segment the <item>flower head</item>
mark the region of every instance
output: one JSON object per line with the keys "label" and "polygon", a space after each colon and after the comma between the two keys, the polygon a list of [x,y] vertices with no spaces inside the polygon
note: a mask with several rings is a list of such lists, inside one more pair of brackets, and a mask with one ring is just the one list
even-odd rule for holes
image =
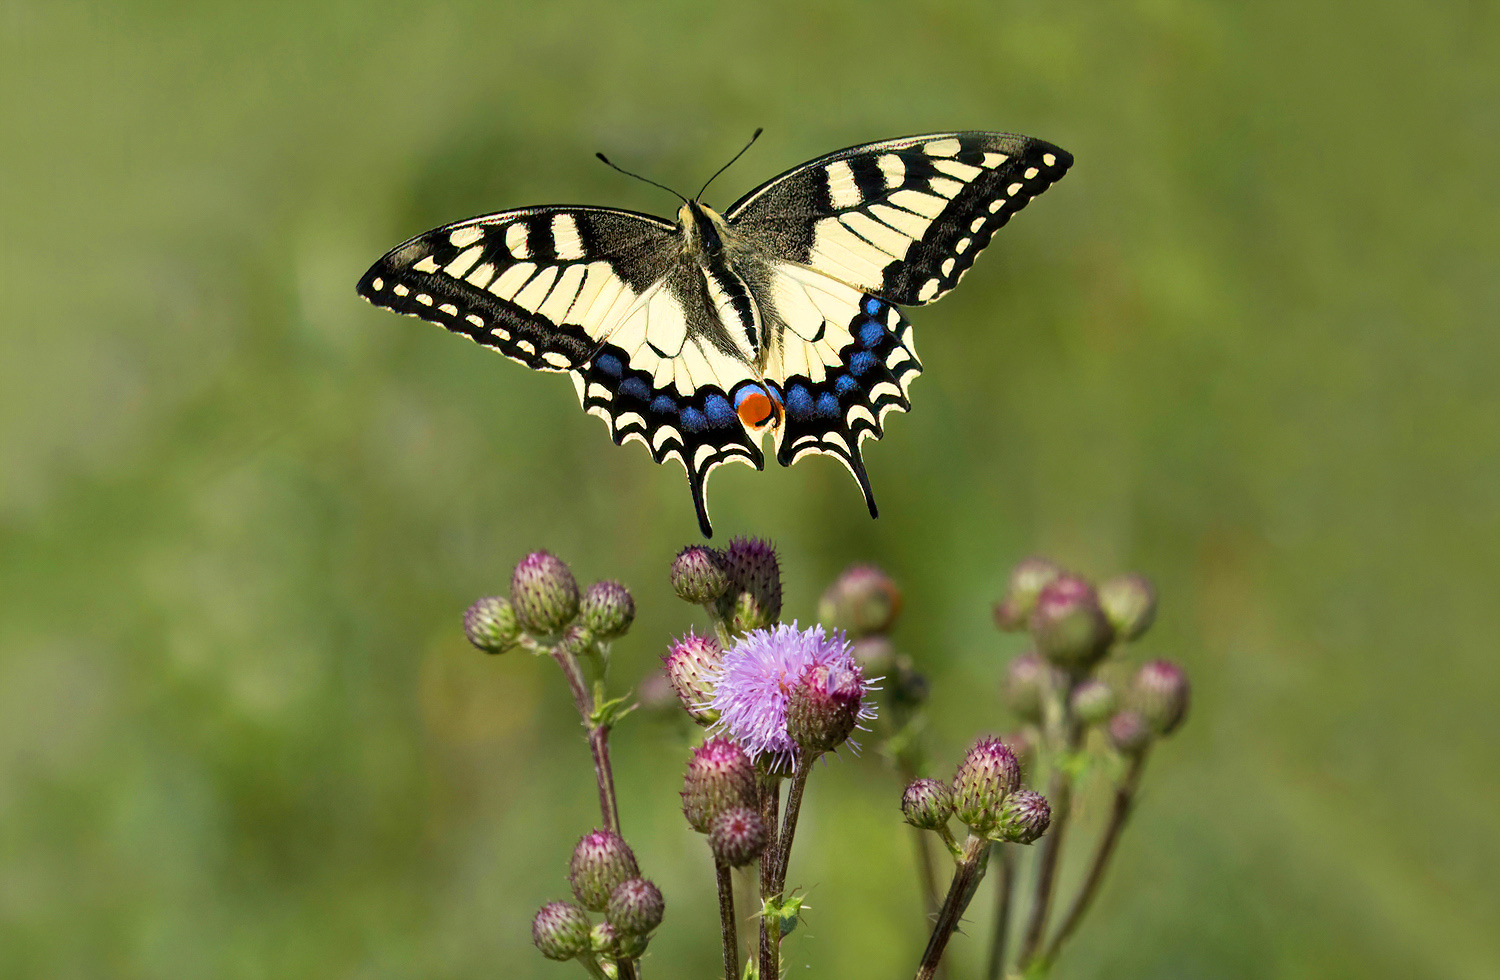
{"label": "flower head", "polygon": [[512,603],[517,620],[525,630],[541,635],[558,634],[577,617],[580,599],[577,584],[567,565],[560,559],[544,550],[529,554],[516,566],[512,579]]}
{"label": "flower head", "polygon": [[1133,685],[1134,706],[1148,726],[1158,735],[1168,735],[1180,725],[1187,711],[1190,691],[1187,677],[1180,666],[1168,660],[1153,660],[1143,665],[1136,674]]}
{"label": "flower head", "polygon": [[761,855],[768,842],[767,828],[762,817],[753,808],[739,807],[724,811],[715,820],[709,833],[709,845],[716,861],[728,867],[744,867]]}
{"label": "flower head", "polygon": [[723,649],[713,637],[695,635],[690,629],[688,634],[673,643],[663,660],[665,674],[683,707],[697,721],[704,724],[715,722],[719,715],[708,706],[714,694],[715,679],[723,660]]}
{"label": "flower head", "polygon": [[1043,836],[1050,822],[1051,810],[1049,802],[1040,794],[1030,790],[1020,789],[1008,796],[1001,808],[997,830],[1000,838],[1013,843],[1029,844]]}
{"label": "flower head", "polygon": [[870,687],[851,655],[842,631],[826,634],[820,625],[804,630],[782,624],[769,629],[757,629],[746,634],[724,656],[711,706],[720,713],[718,726],[738,742],[755,760],[786,768],[797,764],[798,747],[787,727],[789,700],[794,688],[805,682],[816,685],[836,677],[841,700],[854,706],[853,715],[856,721],[873,719],[876,709],[863,697]]}
{"label": "flower head", "polygon": [[589,949],[590,929],[589,921],[583,910],[568,902],[552,902],[542,907],[535,915],[532,928],[533,942],[546,958],[557,960],[567,960],[579,956]]}
{"label": "flower head", "polygon": [[597,912],[605,911],[612,891],[622,882],[639,876],[639,869],[633,852],[620,836],[608,830],[595,830],[582,838],[576,846],[570,864],[569,880],[576,900],[586,909]]}
{"label": "flower head", "polygon": [[614,640],[624,635],[632,624],[636,612],[633,597],[621,583],[606,580],[594,583],[586,592],[580,602],[580,619],[598,640]]}

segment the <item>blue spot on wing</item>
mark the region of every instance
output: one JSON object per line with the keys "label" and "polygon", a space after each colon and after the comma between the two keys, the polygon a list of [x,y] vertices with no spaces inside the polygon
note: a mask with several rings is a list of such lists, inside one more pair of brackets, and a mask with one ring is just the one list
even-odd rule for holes
{"label": "blue spot on wing", "polygon": [[620,360],[613,354],[601,354],[594,362],[597,369],[603,374],[618,380],[623,374],[623,366]]}
{"label": "blue spot on wing", "polygon": [[711,394],[704,400],[704,411],[710,421],[717,426],[727,425],[736,421],[737,417],[734,410],[724,396],[716,394]]}
{"label": "blue spot on wing", "polygon": [[816,407],[818,414],[827,418],[837,418],[839,414],[839,406],[836,397],[830,392],[823,392],[818,397]]}
{"label": "blue spot on wing", "polygon": [[879,344],[886,332],[884,325],[873,319],[866,319],[859,327],[859,340],[862,346],[869,348],[873,348]]}
{"label": "blue spot on wing", "polygon": [[651,411],[658,414],[669,415],[677,415],[677,401],[670,396],[663,394],[653,399],[650,406]]}
{"label": "blue spot on wing", "polygon": [[812,396],[806,387],[800,384],[794,384],[787,388],[785,406],[788,414],[797,419],[805,419],[811,417],[814,412],[814,404]]}
{"label": "blue spot on wing", "polygon": [[698,433],[706,429],[709,421],[703,412],[692,406],[686,406],[681,411],[680,418],[683,428],[690,433]]}
{"label": "blue spot on wing", "polygon": [[839,376],[834,383],[835,390],[839,396],[847,395],[853,391],[858,390],[859,385],[851,375],[845,374]]}
{"label": "blue spot on wing", "polygon": [[867,314],[872,317],[877,315],[882,308],[883,304],[879,299],[867,296],[864,303],[864,307]]}
{"label": "blue spot on wing", "polygon": [[874,355],[867,351],[859,351],[851,356],[848,363],[850,372],[856,376],[862,376],[875,368],[877,361]]}
{"label": "blue spot on wing", "polygon": [[651,394],[650,388],[645,381],[637,377],[632,377],[627,379],[619,385],[618,391],[621,395],[644,402],[650,398]]}

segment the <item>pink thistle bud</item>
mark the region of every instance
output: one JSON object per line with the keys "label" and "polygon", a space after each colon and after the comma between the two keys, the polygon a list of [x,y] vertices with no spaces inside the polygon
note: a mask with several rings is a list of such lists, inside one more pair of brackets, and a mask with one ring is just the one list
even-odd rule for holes
{"label": "pink thistle bud", "polygon": [[1133,705],[1150,728],[1158,735],[1169,735],[1180,725],[1185,716],[1189,701],[1189,685],[1184,671],[1175,663],[1165,660],[1154,660],[1143,665],[1136,674],[1133,684]]}
{"label": "pink thistle bud", "polygon": [[533,943],[549,959],[562,961],[574,958],[588,951],[590,947],[590,923],[584,911],[571,903],[563,902],[554,902],[546,904],[536,913],[532,926]]}
{"label": "pink thistle bud", "polygon": [[862,710],[865,685],[859,668],[848,655],[806,668],[787,696],[787,735],[807,753],[816,753],[833,749],[844,742],[856,727]]}
{"label": "pink thistle bud", "polygon": [[716,602],[717,617],[724,621],[731,634],[737,635],[771,626],[779,619],[782,603],[782,595],[779,564],[774,548],[768,541],[752,538],[736,538],[731,541],[725,557],[730,586]]}
{"label": "pink thistle bud", "polygon": [[625,634],[633,622],[636,612],[633,598],[624,585],[614,581],[599,581],[590,586],[580,603],[579,615],[583,624],[593,635],[595,639],[607,641],[616,639]]}
{"label": "pink thistle bud", "polygon": [[1032,723],[1041,722],[1049,682],[1048,673],[1053,669],[1036,652],[1027,652],[1013,659],[1008,666],[1001,687],[1002,700],[1021,721]]}
{"label": "pink thistle bud", "polygon": [[586,909],[597,912],[604,911],[609,902],[612,891],[622,882],[638,876],[639,870],[633,852],[620,836],[607,830],[595,830],[582,838],[576,847],[570,862],[569,880],[575,899]]}
{"label": "pink thistle bud", "polygon": [[1042,589],[1027,623],[1039,652],[1055,665],[1075,675],[1082,675],[1104,656],[1113,637],[1113,629],[1100,606],[1094,588],[1082,578],[1063,574]]}
{"label": "pink thistle bud", "polygon": [[520,634],[520,628],[513,607],[507,599],[500,597],[486,597],[478,600],[467,609],[464,616],[464,632],[469,641],[477,648],[487,653],[494,654],[502,653],[515,647]]}
{"label": "pink thistle bud", "polygon": [[912,781],[906,788],[902,796],[901,807],[905,821],[915,827],[930,830],[937,830],[945,825],[954,812],[954,806],[952,796],[947,786],[938,780],[924,778]]}
{"label": "pink thistle bud", "polygon": [[736,807],[723,812],[713,821],[708,840],[711,852],[718,863],[730,867],[742,867],[748,865],[762,854],[768,843],[767,828],[759,813],[748,807]]}
{"label": "pink thistle bud", "polygon": [[720,670],[724,654],[722,648],[716,640],[710,637],[697,635],[690,631],[687,635],[675,641],[663,659],[664,671],[684,709],[700,724],[710,724],[718,720],[719,712],[708,706],[715,693],[717,676]]}
{"label": "pink thistle bud", "polygon": [[753,763],[741,747],[727,738],[714,738],[695,749],[687,766],[681,795],[684,813],[691,827],[699,833],[709,833],[715,820],[727,810],[755,806],[757,799],[757,781]]}
{"label": "pink thistle bud", "polygon": [[512,603],[521,626],[531,633],[546,636],[558,634],[577,617],[579,606],[578,587],[567,565],[555,556],[545,551],[530,553],[516,566],[512,579]]}
{"label": "pink thistle bud", "polygon": [[1011,573],[1006,594],[994,609],[994,617],[997,625],[1002,631],[1012,632],[1024,629],[1042,589],[1064,572],[1059,566],[1047,559],[1039,557],[1030,557],[1017,564]]}
{"label": "pink thistle bud", "polygon": [[953,793],[956,815],[977,834],[985,835],[994,829],[1006,797],[1018,787],[1020,779],[1019,765],[1012,751],[997,738],[982,735],[974,744],[959,767],[953,781]]}
{"label": "pink thistle bud", "polygon": [[1118,713],[1111,718],[1107,728],[1107,735],[1114,748],[1123,755],[1130,756],[1138,755],[1148,747],[1152,738],[1152,731],[1138,712],[1131,710]]}
{"label": "pink thistle bud", "polygon": [[725,594],[730,585],[726,556],[715,549],[699,545],[687,547],[676,556],[671,568],[670,579],[673,590],[683,600],[700,605],[715,601]]}
{"label": "pink thistle bud", "polygon": [[1109,579],[1099,587],[1099,601],[1120,642],[1134,641],[1146,632],[1155,620],[1157,602],[1155,590],[1148,579],[1138,574],[1126,574]]}
{"label": "pink thistle bud", "polygon": [[1117,696],[1110,686],[1097,678],[1090,678],[1081,682],[1073,689],[1070,699],[1073,714],[1085,727],[1103,723],[1114,713],[1117,705]]}
{"label": "pink thistle bud", "polygon": [[605,913],[607,920],[620,937],[641,937],[647,935],[661,923],[664,913],[664,900],[658,887],[649,880],[637,876],[618,884],[610,896]]}
{"label": "pink thistle bud", "polygon": [[853,638],[888,632],[901,611],[902,596],[894,582],[881,570],[871,565],[857,565],[849,568],[826,590],[819,604],[818,618],[825,623],[843,628]]}
{"label": "pink thistle bud", "polygon": [[1051,810],[1049,802],[1040,794],[1030,790],[1021,789],[1011,794],[1001,808],[997,830],[1000,837],[1007,841],[1020,844],[1029,844],[1040,838],[1045,832],[1050,822]]}

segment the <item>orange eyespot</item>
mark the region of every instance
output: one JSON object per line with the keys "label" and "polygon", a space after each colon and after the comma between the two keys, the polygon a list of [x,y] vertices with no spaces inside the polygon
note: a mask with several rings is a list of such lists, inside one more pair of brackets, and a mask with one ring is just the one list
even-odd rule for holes
{"label": "orange eyespot", "polygon": [[770,422],[775,415],[774,402],[763,390],[755,390],[746,393],[738,400],[737,413],[744,424],[752,428],[761,428]]}

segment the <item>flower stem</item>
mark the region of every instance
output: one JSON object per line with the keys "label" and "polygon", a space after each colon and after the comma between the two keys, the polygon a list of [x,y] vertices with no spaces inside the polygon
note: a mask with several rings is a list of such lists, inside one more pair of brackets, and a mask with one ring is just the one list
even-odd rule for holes
{"label": "flower stem", "polygon": [[1053,770],[1047,796],[1052,812],[1050,825],[1041,842],[1041,852],[1038,859],[1034,894],[1026,930],[1017,963],[1029,968],[1037,956],[1043,940],[1063,842],[1071,805],[1072,777],[1069,767],[1082,742],[1083,731],[1069,708],[1070,691],[1064,688],[1062,700],[1062,726],[1064,749]]}
{"label": "flower stem", "polygon": [[793,776],[780,839],[777,848],[774,888],[773,894],[779,894],[784,888],[789,863],[789,859],[806,784],[812,765],[817,760],[817,754],[811,754],[799,761],[799,765]]}
{"label": "flower stem", "polygon": [[1000,863],[1000,873],[997,880],[997,897],[996,914],[985,976],[987,980],[999,980],[1002,974],[1007,947],[1015,873],[1014,847],[998,842],[993,849],[999,853]]}
{"label": "flower stem", "polygon": [[1109,821],[1097,846],[1087,875],[1067,914],[1048,947],[1045,956],[1048,962],[1055,960],[1062,945],[1070,936],[1089,907],[1098,889],[1124,826],[1133,808],[1133,804],[1148,753],[1143,751],[1132,757],[1127,772],[1116,787]]}
{"label": "flower stem", "polygon": [[550,654],[563,671],[583,723],[586,728],[593,759],[601,809],[601,818],[607,830],[620,834],[620,824],[608,745],[609,726],[602,724],[596,724],[591,720],[594,714],[595,700],[603,701],[602,689],[592,698],[576,657],[563,643],[549,649]]}
{"label": "flower stem", "polygon": [[[759,932],[759,977],[779,980],[779,968],[780,920],[762,914]],[[761,815],[770,841],[777,841],[780,795],[779,791],[780,777],[763,776],[760,797]],[[775,895],[774,884],[777,855],[773,852],[778,849],[773,843],[760,858],[760,895],[763,908],[767,899]]]}
{"label": "flower stem", "polygon": [[738,944],[731,871],[728,865],[716,860],[715,868],[722,937],[725,980],[738,980]]}
{"label": "flower stem", "polygon": [[978,884],[985,872],[990,852],[990,842],[985,838],[971,834],[964,843],[961,858],[957,864],[950,887],[914,980],[933,980],[947,943],[961,920]]}

